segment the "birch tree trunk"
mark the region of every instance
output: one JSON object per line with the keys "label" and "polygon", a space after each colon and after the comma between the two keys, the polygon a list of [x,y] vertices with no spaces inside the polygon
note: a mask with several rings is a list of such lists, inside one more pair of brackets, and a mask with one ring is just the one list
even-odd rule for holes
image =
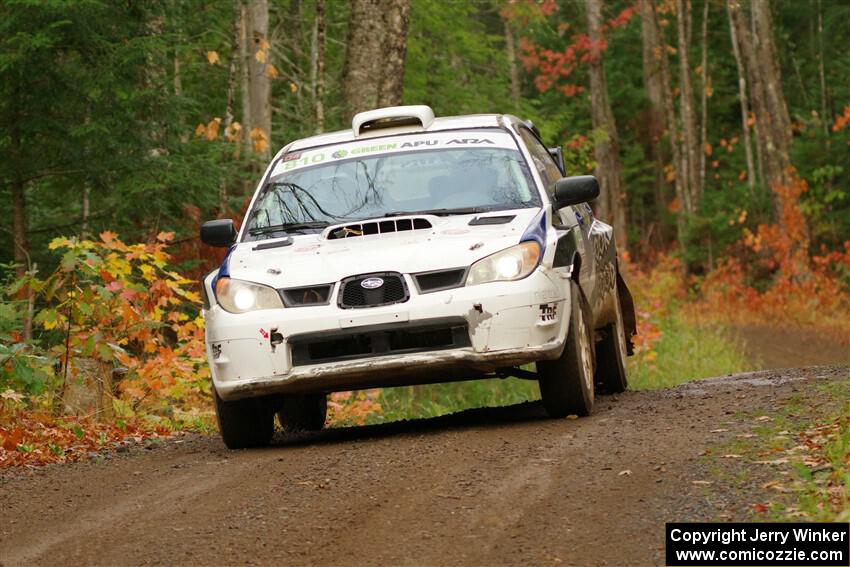
{"label": "birch tree trunk", "polygon": [[783,232],[792,237],[795,269],[799,272],[805,271],[805,256],[809,237],[804,215],[800,214],[795,200],[789,200],[788,192],[797,181],[790,159],[790,150],[792,133],[780,75],[774,43],[772,22],[768,2],[754,2],[752,6],[751,31],[747,29],[746,17],[738,0],[728,0],[728,6],[750,81],[754,112],[756,118],[758,147],[763,158],[765,169],[764,178],[771,190],[776,217]]}
{"label": "birch tree trunk", "polygon": [[503,23],[504,27],[506,51],[506,55],[508,62],[510,77],[510,88],[511,98],[515,111],[518,111],[521,91],[521,87],[519,70],[516,53],[516,41],[509,21],[506,18]]}
{"label": "birch tree trunk", "polygon": [[252,121],[250,95],[251,59],[250,39],[248,29],[248,10],[242,0],[237,0],[239,15],[238,22],[239,30],[240,83],[243,134],[242,139],[245,155],[249,155],[252,150],[250,135]]}
{"label": "birch tree trunk", "polygon": [[685,202],[681,203],[684,211],[689,214],[695,213],[698,209],[698,202],[700,193],[698,169],[699,165],[697,127],[693,104],[693,95],[689,57],[689,41],[691,16],[686,0],[677,0],[677,16],[678,48],[680,79],[680,110],[683,133],[683,162],[686,175],[686,188],[684,192]]}
{"label": "birch tree trunk", "polygon": [[[271,83],[267,70],[270,54],[268,35],[268,0],[250,0],[247,11],[248,19],[247,34],[250,41],[249,92],[251,121],[250,134],[253,149],[258,150],[263,157],[269,158],[271,153],[271,126],[272,122],[271,101]],[[265,143],[260,142],[264,135]]]}
{"label": "birch tree trunk", "polygon": [[702,77],[700,134],[699,147],[700,164],[699,167],[699,184],[700,192],[704,191],[706,172],[706,164],[708,156],[707,137],[708,111],[708,103],[709,91],[711,87],[711,81],[708,68],[708,27],[710,2],[706,0],[704,4],[701,40],[702,55],[701,62]]}
{"label": "birch tree trunk", "polygon": [[599,180],[601,188],[599,213],[603,220],[610,222],[614,225],[618,249],[621,253],[627,251],[627,242],[625,206],[625,194],[623,189],[617,130],[608,95],[600,45],[602,40],[601,25],[601,0],[587,0],[588,33],[591,44],[589,68],[591,91],[592,123],[595,134],[594,150],[596,162],[596,175]]}
{"label": "birch tree trunk", "polygon": [[747,168],[747,178],[749,190],[751,195],[755,195],[756,173],[753,159],[752,142],[748,121],[749,115],[749,106],[746,75],[741,55],[741,50],[733,18],[731,6],[727,3],[727,11],[729,22],[731,39],[736,65],[738,76],[738,82],[743,138]]}

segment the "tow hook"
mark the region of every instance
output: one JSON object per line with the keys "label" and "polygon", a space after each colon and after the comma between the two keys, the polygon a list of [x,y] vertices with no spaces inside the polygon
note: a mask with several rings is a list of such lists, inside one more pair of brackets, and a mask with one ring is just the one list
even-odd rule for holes
{"label": "tow hook", "polygon": [[271,330],[270,335],[270,339],[271,351],[275,353],[276,346],[283,342],[283,335],[275,328]]}

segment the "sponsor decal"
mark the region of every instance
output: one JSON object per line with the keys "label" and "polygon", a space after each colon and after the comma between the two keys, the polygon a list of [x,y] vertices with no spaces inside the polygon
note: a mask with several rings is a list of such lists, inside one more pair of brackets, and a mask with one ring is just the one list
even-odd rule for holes
{"label": "sponsor decal", "polygon": [[437,145],[439,140],[419,140],[412,142],[406,142],[400,145],[401,148],[414,148],[419,147],[424,145],[427,146]]}
{"label": "sponsor decal", "polygon": [[264,339],[268,339],[269,337],[269,333],[265,330],[262,328],[260,328],[259,331],[261,335]]}
{"label": "sponsor decal", "polygon": [[540,320],[545,322],[546,321],[552,321],[556,319],[557,313],[557,303],[548,303],[546,304],[542,304],[539,306],[540,312]]}
{"label": "sponsor decal", "polygon": [[297,160],[301,157],[302,153],[303,152],[298,152],[290,153],[283,156],[283,161],[285,162]]}
{"label": "sponsor decal", "polygon": [[489,139],[467,138],[461,139],[453,139],[447,142],[446,145],[459,144],[488,144],[495,145],[495,142]]}
{"label": "sponsor decal", "polygon": [[344,149],[339,149],[332,154],[332,157],[337,159],[346,157],[348,155],[348,151]]}

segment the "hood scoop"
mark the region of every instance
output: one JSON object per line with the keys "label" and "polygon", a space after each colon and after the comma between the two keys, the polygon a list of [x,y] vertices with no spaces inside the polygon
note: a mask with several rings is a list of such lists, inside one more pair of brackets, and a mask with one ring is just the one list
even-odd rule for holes
{"label": "hood scoop", "polygon": [[433,228],[431,222],[424,218],[400,218],[396,219],[379,220],[347,224],[328,228],[326,232],[326,239],[331,240],[354,237],[427,229]]}

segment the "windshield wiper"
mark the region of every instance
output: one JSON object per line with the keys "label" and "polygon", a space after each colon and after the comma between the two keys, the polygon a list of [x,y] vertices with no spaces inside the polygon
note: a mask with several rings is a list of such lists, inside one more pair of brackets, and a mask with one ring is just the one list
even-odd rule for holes
{"label": "windshield wiper", "polygon": [[319,229],[329,226],[330,223],[323,221],[317,221],[313,222],[293,223],[259,227],[249,229],[249,234],[253,236],[278,232],[288,233],[289,232],[295,232],[308,229]]}
{"label": "windshield wiper", "polygon": [[428,210],[406,211],[397,211],[389,212],[381,216],[386,218],[391,217],[418,215],[427,215],[446,216],[453,215],[472,214],[490,211],[489,207],[469,207],[467,208],[455,208],[451,209],[447,208],[432,209]]}

